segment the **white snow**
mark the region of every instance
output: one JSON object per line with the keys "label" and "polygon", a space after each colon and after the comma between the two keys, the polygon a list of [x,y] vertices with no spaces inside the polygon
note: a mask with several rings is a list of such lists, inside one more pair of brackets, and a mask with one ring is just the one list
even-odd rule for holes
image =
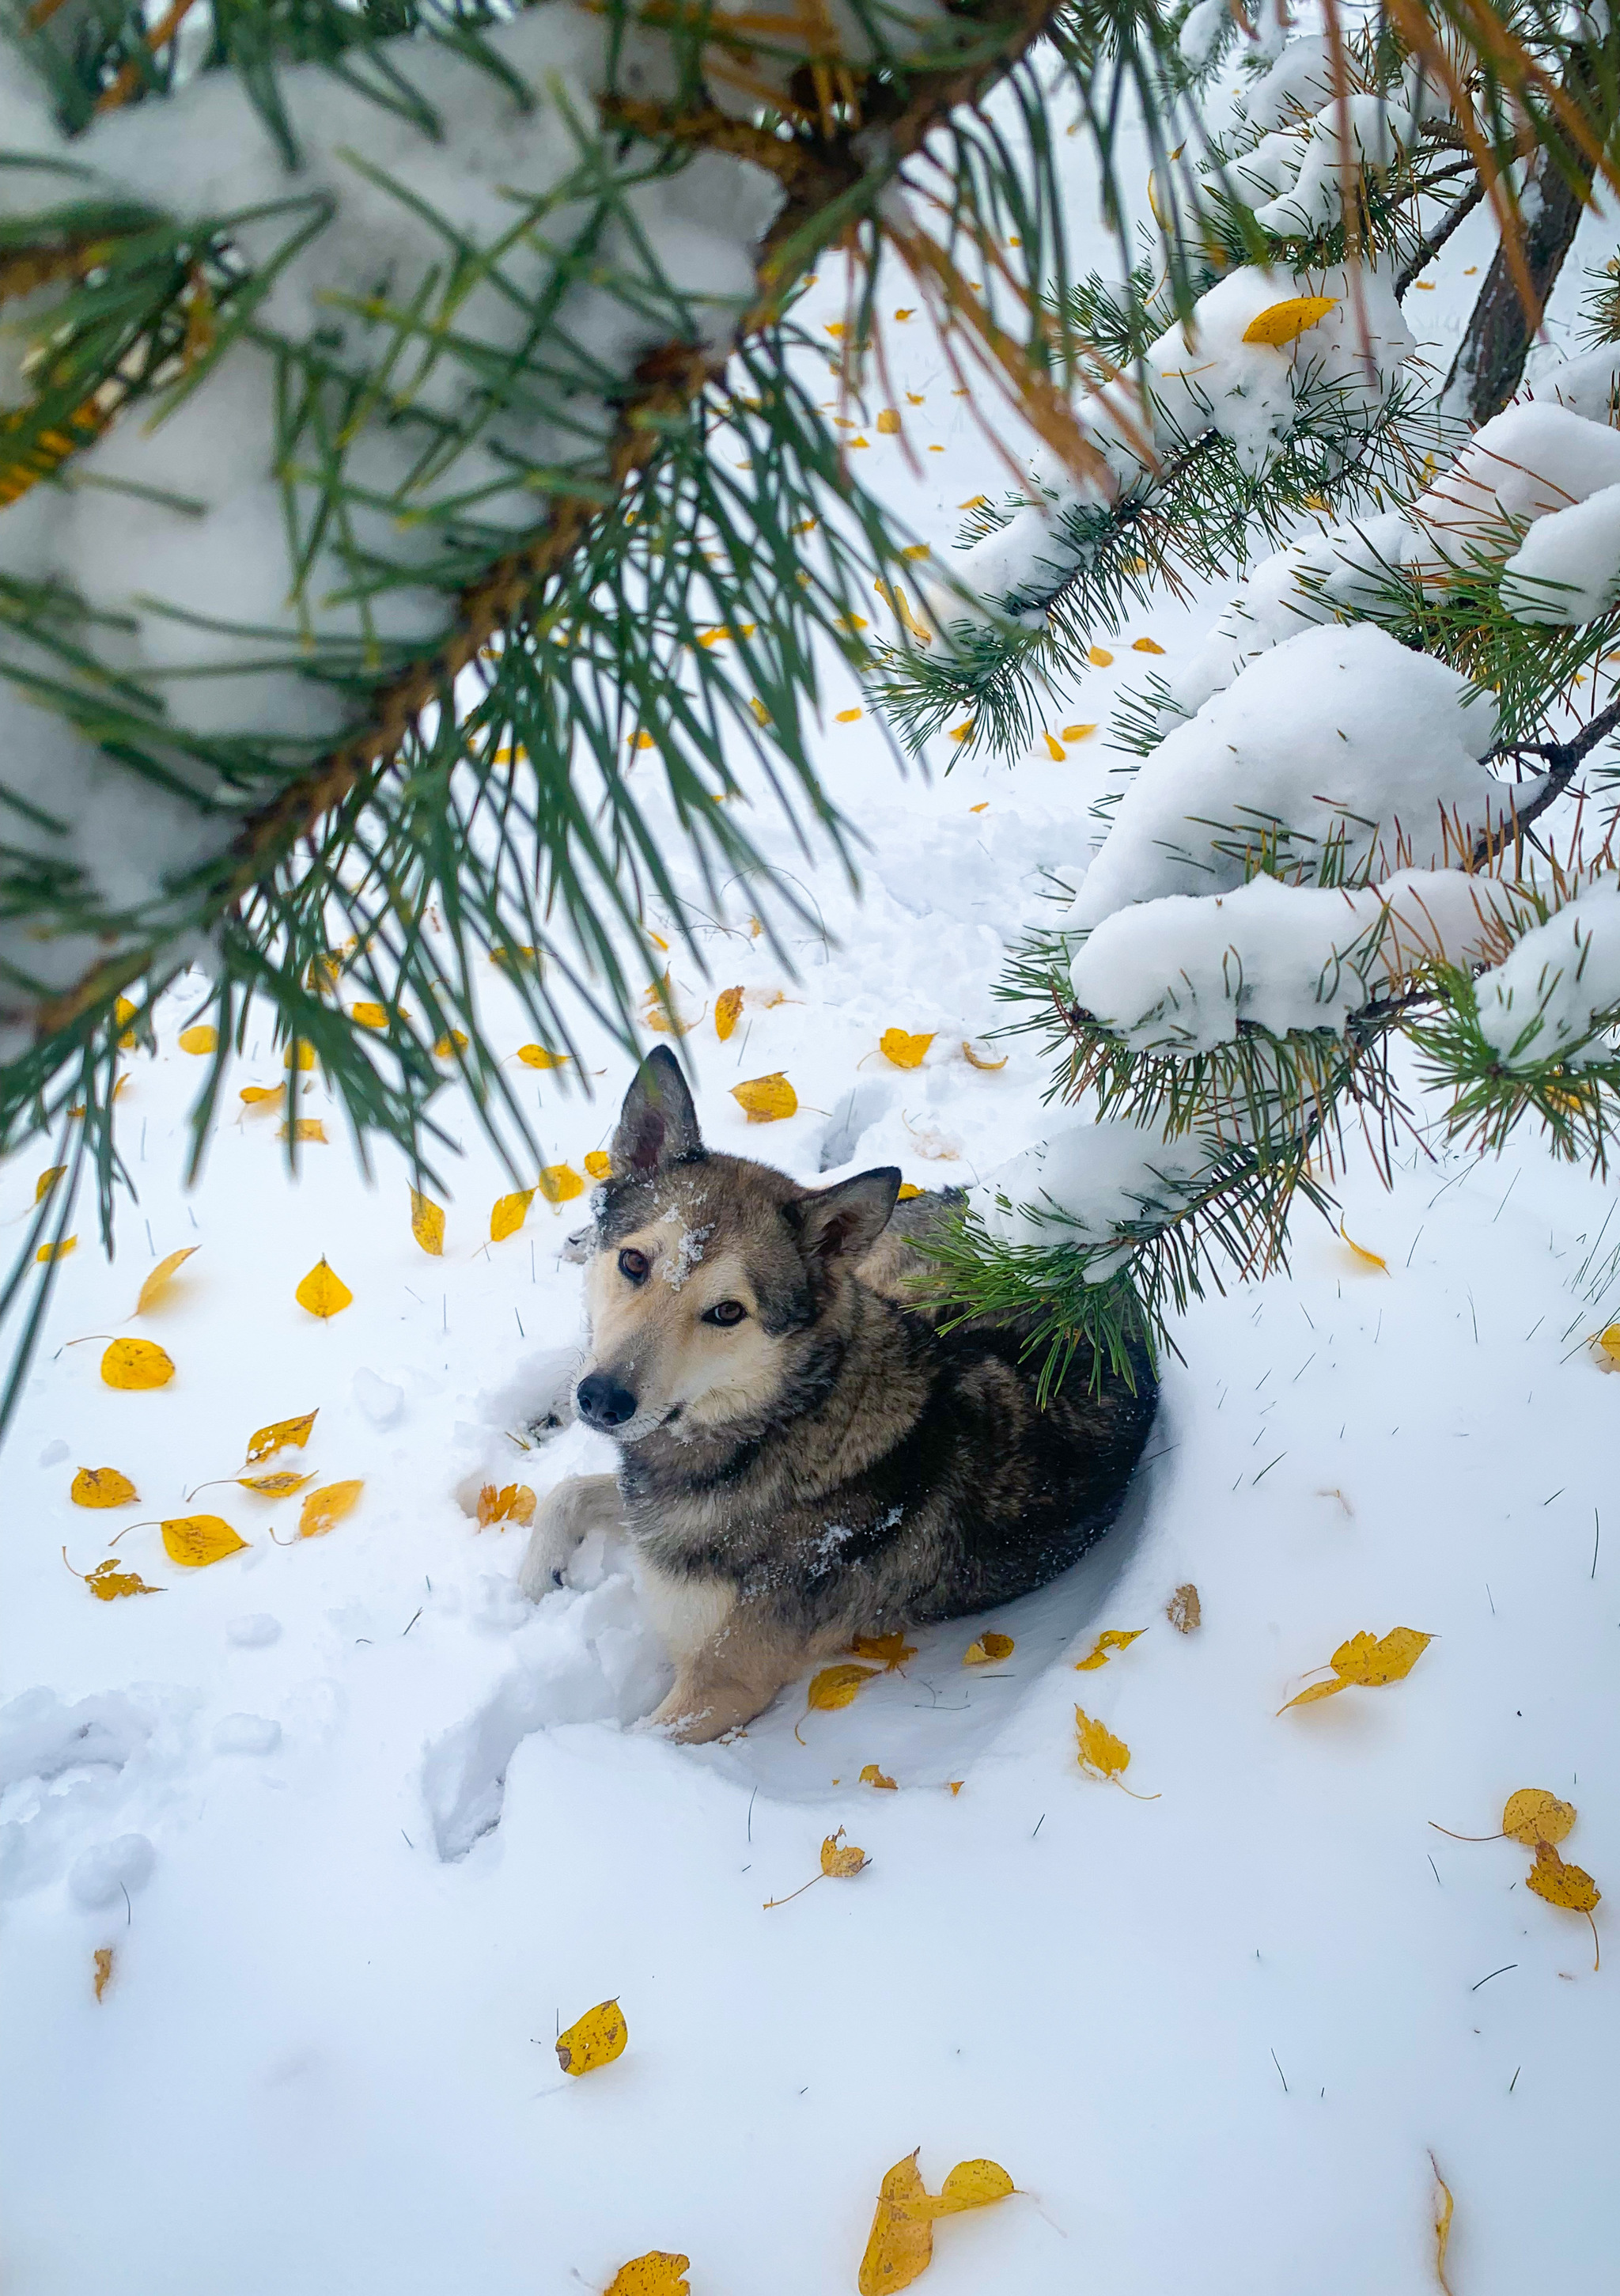
{"label": "white snow", "polygon": [[1286,865],[1312,881],[1329,853],[1352,882],[1399,867],[1441,867],[1468,853],[1474,836],[1511,813],[1510,793],[1477,763],[1494,736],[1493,704],[1444,664],[1407,650],[1373,625],[1306,629],[1251,661],[1231,685],[1206,701],[1191,722],[1174,727],[1126,785],[1107,840],[1090,865],[1066,922],[1087,929],[1125,905],[1168,894],[1227,892],[1244,883],[1260,850],[1282,837]]}
{"label": "white snow", "polygon": [[1477,986],[1481,1030],[1507,1066],[1523,1068],[1564,1055],[1577,1068],[1612,1056],[1613,1046],[1593,1030],[1598,1018],[1620,1009],[1620,881],[1611,872],[1522,936],[1502,964],[1482,975]]}
{"label": "white snow", "polygon": [[1516,403],[1479,428],[1448,469],[1412,505],[1411,521],[1420,530],[1422,560],[1415,550],[1409,562],[1442,580],[1450,569],[1509,554],[1516,529],[1620,482],[1620,430],[1540,399]]}
{"label": "white snow", "polygon": [[[1172,1213],[1185,1201],[1185,1185],[1207,1160],[1204,1144],[1194,1138],[1172,1141],[1127,1122],[1080,1116],[1064,1122],[1051,1136],[998,1167],[972,1193],[971,1200],[989,1234],[1009,1245],[1104,1244],[1121,1224]],[[1128,1256],[1124,1249],[1098,1252],[1086,1262],[1089,1280],[1100,1280]]]}
{"label": "white snow", "polygon": [[1600,488],[1580,502],[1537,519],[1505,567],[1500,595],[1508,611],[1525,623],[1580,625],[1608,611],[1620,599],[1620,483]]}

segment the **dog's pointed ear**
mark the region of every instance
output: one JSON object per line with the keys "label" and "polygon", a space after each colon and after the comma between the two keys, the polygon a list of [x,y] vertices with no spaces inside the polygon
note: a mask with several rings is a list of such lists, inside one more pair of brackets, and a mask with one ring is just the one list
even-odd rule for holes
{"label": "dog's pointed ear", "polygon": [[896,1168],[877,1168],[816,1193],[798,1199],[786,1209],[806,1256],[828,1262],[840,1254],[858,1258],[875,1242],[891,1218],[903,1177]]}
{"label": "dog's pointed ear", "polygon": [[696,1110],[679,1065],[667,1047],[657,1047],[646,1057],[628,1089],[609,1152],[614,1178],[650,1178],[667,1164],[700,1156],[703,1152]]}

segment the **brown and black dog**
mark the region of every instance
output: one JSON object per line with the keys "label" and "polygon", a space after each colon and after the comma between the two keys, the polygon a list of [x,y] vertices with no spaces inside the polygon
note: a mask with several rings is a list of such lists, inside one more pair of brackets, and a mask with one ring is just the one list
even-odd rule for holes
{"label": "brown and black dog", "polygon": [[659,1047],[632,1082],[610,1151],[610,1176],[598,1192],[588,1261],[589,1365],[574,1390],[578,1416],[618,1443],[618,1473],[565,1480],[543,1502],[522,1570],[523,1589],[536,1600],[558,1582],[579,1539],[598,1524],[623,1527],[637,1549],[644,1598],[676,1664],[675,1684],[652,1719],[679,1739],[707,1742],[749,1721],[812,1660],[848,1650],[852,1639],[978,1611],[1042,1586],[1070,1565],[1116,1516],[1154,1415],[1157,1386],[1144,1349],[1126,1377],[1108,1370],[1088,1389],[1085,1361],[1043,1410],[1019,1325],[986,1320],[942,1334],[912,1297],[927,1262],[912,1241],[946,1213],[945,1198],[922,1195],[896,1208],[899,1171],[876,1168],[818,1192],[764,1164],[706,1150],[678,1063]]}

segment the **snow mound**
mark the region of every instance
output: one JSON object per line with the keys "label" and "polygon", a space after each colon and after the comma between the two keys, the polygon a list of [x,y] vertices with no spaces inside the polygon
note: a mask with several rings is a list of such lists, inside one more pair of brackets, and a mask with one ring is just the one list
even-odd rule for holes
{"label": "snow mound", "polygon": [[1522,937],[1503,964],[1481,975],[1477,986],[1479,1022],[1485,1037],[1510,1068],[1526,1068],[1567,1053],[1575,1067],[1609,1057],[1611,1048],[1600,1039],[1590,1042],[1597,1019],[1620,1006],[1620,880],[1609,874]]}

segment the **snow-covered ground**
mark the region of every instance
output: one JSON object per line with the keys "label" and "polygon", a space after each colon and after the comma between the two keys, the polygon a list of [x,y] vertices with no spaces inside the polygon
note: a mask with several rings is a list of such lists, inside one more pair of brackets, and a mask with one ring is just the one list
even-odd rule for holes
{"label": "snow-covered ground", "polygon": [[[196,983],[159,1009],[157,1055],[132,1055],[119,1133],[141,1193],[104,1265],[86,1210],[4,1469],[4,1685],[0,1726],[4,2284],[10,2296],[565,2296],[651,2249],[689,2254],[693,2296],[820,2296],[852,2288],[881,2175],[916,2145],[930,2186],[959,2159],[1000,2161],[1019,2195],[938,2227],[932,2296],[1189,2290],[1212,2296],[1399,2296],[1436,2287],[1435,2161],[1456,2201],[1446,2273],[1456,2296],[1614,2284],[1608,2196],[1618,1972],[1594,1972],[1589,1927],[1525,1890],[1529,1854],[1488,1835],[1514,1788],[1550,1787],[1580,1811],[1564,1852],[1605,1883],[1620,1874],[1620,1528],[1609,1484],[1620,1395],[1583,1342],[1620,1303],[1611,1191],[1525,1145],[1495,1163],[1409,1142],[1388,1193],[1358,1157],[1342,1187],[1346,1234],[1301,1220],[1294,1270],[1190,1313],[1127,1517],[1069,1578],[1003,1614],[919,1634],[916,1657],[832,1713],[789,1693],[735,1744],[692,1752],[634,1730],[667,1680],[619,1553],[587,1548],[570,1587],[532,1611],[513,1587],[524,1533],[475,1524],[477,1488],[603,1467],[606,1446],[579,1429],[526,1452],[515,1432],[565,1377],[579,1337],[580,1271],[559,1254],[584,1205],[535,1202],[520,1233],[488,1244],[489,1205],[511,1185],[466,1116],[441,1258],[414,1241],[405,1167],[386,1155],[367,1187],[335,1135],[288,1183],[271,1111],[225,1123],[193,1193],[177,1181],[198,1063],[176,1045]],[[1110,761],[1100,736],[1019,762],[902,780],[854,693],[831,701],[821,764],[869,842],[861,902],[757,813],[760,837],[820,914],[786,972],[747,931],[712,934],[709,981],[675,962],[708,1138],[812,1179],[892,1160],[920,1186],[973,1178],[1044,1135],[1044,1068],[1022,1037],[994,1072],[962,1058],[1005,1014],[989,993],[1009,943],[1042,914],[1045,870],[1074,867]],[[889,345],[921,476],[874,426],[863,456],[932,539],[1000,473],[927,338],[898,325]],[[299,1505],[231,1488],[256,1428],[315,1410],[308,1444],[274,1461],[364,1488],[327,1536],[296,1540]],[[1054,705],[1051,727],[1101,720],[1150,636],[1177,666],[1209,628],[1218,594],[1098,636],[1116,659]],[[1276,1712],[1349,1634],[1404,1625],[1436,1637],[1405,1682]],[[577,1168],[606,1140],[626,1075],[598,1048],[592,1100],[536,1083],[549,1153]],[[608,1996],[628,2021],[625,2055],[577,2081],[559,2072],[553,2035]],[[206,1570],[176,1569],[151,1520],[210,1510],[248,1543]],[[150,1337],[177,1366],[158,1391],[109,1389],[95,1334]],[[1133,1800],[1076,1765],[1076,1702],[1129,1743]],[[1485,237],[1453,242],[1454,293],[1412,298],[1442,361]],[[783,1070],[799,1097],[791,1120],[750,1128],[730,1087]],[[110,1465],[131,1478],[140,1503],[99,1515],[70,1502],[76,1471]],[[871,1863],[780,1906],[840,1825]],[[62,1564],[86,1572],[110,1553],[160,1593],[100,1603]],[[323,1254],[355,1297],[322,1323],[293,1294]],[[0,1219],[28,1210],[44,1151],[0,1170]],[[898,1070],[877,1049],[886,1028],[935,1035],[920,1069]],[[130,1314],[151,1266],[197,1246],[159,1306]],[[1074,1671],[1101,1628],[1148,1630],[1100,1671]],[[282,1079],[267,1021],[233,1086]],[[1202,1626],[1176,1633],[1164,1606],[1183,1582],[1199,1589]],[[492,970],[495,1036],[514,1053],[527,1033]],[[1014,1637],[1000,1667],[961,1664],[986,1626]],[[716,1040],[714,994],[749,991],[736,1033]]]}

